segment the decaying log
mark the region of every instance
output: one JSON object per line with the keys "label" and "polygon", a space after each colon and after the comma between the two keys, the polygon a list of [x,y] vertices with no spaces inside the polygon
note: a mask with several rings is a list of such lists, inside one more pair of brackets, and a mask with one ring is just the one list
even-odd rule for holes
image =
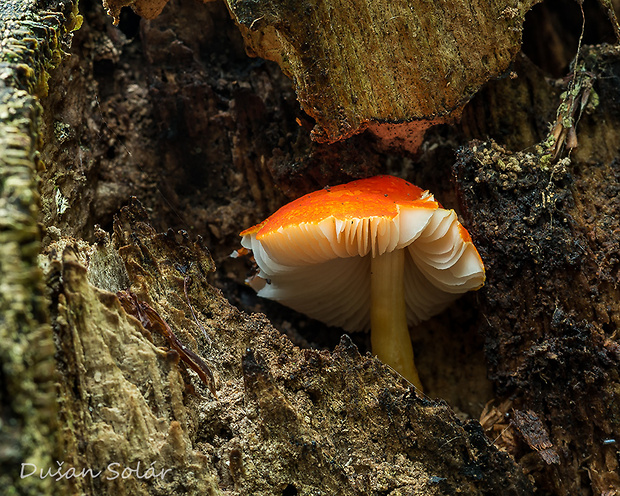
{"label": "decaying log", "polygon": [[312,135],[318,141],[335,142],[367,129],[387,144],[415,151],[421,142],[424,132],[430,125],[447,121],[459,115],[464,105],[488,80],[505,72],[519,49],[524,16],[536,1],[517,2],[496,1],[430,2],[405,0],[381,2],[364,0],[314,2],[302,0],[295,2],[226,0],[243,34],[250,54],[274,61],[293,79],[301,108],[317,122]]}
{"label": "decaying log", "polygon": [[[72,480],[76,492],[91,494],[217,494],[228,490],[233,494],[311,494],[320,491],[329,494],[371,494],[390,492],[409,494],[437,494],[458,490],[473,494],[529,494],[529,482],[508,456],[495,449],[476,422],[461,423],[446,405],[425,399],[375,358],[361,356],[346,335],[332,353],[296,348],[262,317],[243,314],[229,304],[205,279],[214,267],[207,249],[178,233],[155,234],[137,201],[122,211],[114,226],[113,247],[104,236],[96,247],[61,239],[46,250],[52,261],[48,271],[55,283],[53,299],[59,303],[52,319],[60,345],[62,415],[64,423],[73,427],[63,437],[64,458],[69,466],[104,468],[101,478]],[[161,348],[167,341],[160,335],[147,333],[136,318],[127,315],[114,293],[90,285],[89,276],[103,288],[114,290],[127,279],[133,282],[127,291],[152,308],[179,338],[200,355],[215,376],[217,396],[174,353]],[[105,480],[115,473],[104,470],[112,460],[122,467],[154,467],[156,475],[169,468],[164,478]],[[107,259],[107,265],[91,265],[97,257]],[[106,274],[88,274],[106,269]]]}
{"label": "decaying log", "polygon": [[[613,494],[620,486],[617,434],[620,430],[620,412],[618,403],[620,350],[617,339],[620,322],[620,225],[620,167],[619,102],[620,92],[620,51],[617,46],[586,47],[581,54],[583,73],[594,79],[583,86],[571,86],[563,96],[592,87],[597,96],[586,104],[576,127],[579,145],[568,157],[554,161],[554,142],[542,143],[516,154],[494,143],[475,142],[460,151],[455,171],[464,214],[487,264],[488,282],[481,295],[486,354],[492,378],[503,396],[510,397],[515,411],[515,426],[522,434],[524,427],[543,432],[538,438],[546,439],[538,450],[528,434],[522,437],[535,451],[513,448],[512,452],[527,470],[535,474],[539,486],[554,494]],[[553,450],[543,455],[541,449]]]}
{"label": "decaying log", "polygon": [[[2,398],[10,421],[12,410],[24,429],[11,433],[3,422],[2,436],[7,440],[6,487],[19,493],[153,494],[234,492],[270,494],[324,491],[349,495],[397,490],[425,494],[464,487],[472,494],[528,494],[529,483],[512,460],[493,446],[475,422],[461,423],[447,405],[419,397],[409,386],[374,358],[363,357],[346,337],[333,353],[298,349],[260,316],[248,317],[229,305],[205,280],[213,265],[207,250],[180,235],[155,235],[139,205],[124,210],[115,225],[113,243],[101,231],[86,227],[85,207],[98,198],[91,193],[99,183],[79,180],[79,175],[93,166],[85,140],[93,124],[86,115],[84,127],[80,121],[78,84],[69,77],[65,92],[46,99],[43,129],[32,112],[19,121],[29,139],[7,148],[2,158],[13,158],[12,149],[27,155],[23,193],[34,197],[34,139],[40,131],[47,139],[43,149],[48,168],[42,171],[42,220],[47,228],[46,249],[40,261],[46,275],[47,293],[44,299],[35,260],[39,249],[36,226],[37,202],[23,200],[22,220],[11,225],[21,242],[22,258],[3,258],[3,280],[11,282],[10,270],[25,271],[3,300],[7,325],[2,364],[9,395]],[[127,311],[113,292],[124,290],[154,311],[187,347],[200,354],[215,375],[217,396],[188,369],[164,338],[148,331],[149,326]],[[34,84],[21,94],[33,103],[13,98],[17,116],[37,105]],[[69,5],[55,27],[66,39],[77,18]],[[63,231],[75,234],[91,231],[97,241],[93,244],[63,236]],[[14,300],[25,294],[37,309],[20,306]],[[64,172],[70,156],[80,167],[68,175]],[[31,340],[16,353],[16,344],[23,341],[20,331]],[[57,403],[52,399],[50,379],[56,382]],[[40,66],[27,76],[44,79]],[[8,237],[2,249],[13,250],[16,246]],[[58,101],[78,104],[71,108],[59,108]],[[23,324],[11,322],[11,315],[22,315]],[[21,463],[26,463],[26,477],[19,480]],[[45,59],[46,54],[31,50],[26,54]],[[6,207],[21,205],[10,195]],[[12,362],[30,366],[29,370],[15,369]],[[55,30],[43,31],[54,40],[59,36]],[[24,66],[9,67],[11,76]],[[115,56],[114,47],[103,56]],[[73,142],[80,145],[72,155]],[[35,466],[37,478],[28,471]]]}
{"label": "decaying log", "polygon": [[112,16],[116,25],[118,24],[120,20],[121,10],[125,7],[130,7],[140,16],[146,19],[154,19],[160,14],[168,2],[170,0],[102,0],[103,7],[104,7],[109,15]]}
{"label": "decaying log", "polygon": [[[290,58],[281,62],[296,84],[294,89],[275,64],[245,57],[242,39],[223,4],[180,0],[170,3],[159,18],[144,22],[125,11],[116,30],[97,2],[79,2],[86,20],[70,48],[71,30],[79,24],[73,3],[48,1],[42,11],[13,2],[1,8],[0,161],[2,166],[0,251],[0,363],[5,386],[0,389],[0,483],[18,494],[221,494],[525,494],[609,494],[618,488],[618,296],[619,58],[616,46],[584,48],[579,59],[598,99],[586,98],[577,129],[578,148],[554,158],[547,126],[570,95],[569,78],[551,83],[522,55],[511,68],[518,78],[492,82],[466,107],[460,127],[434,129],[415,164],[401,155],[385,155],[383,145],[366,132],[331,145],[309,140],[313,126],[326,141],[344,137],[366,125],[360,109],[390,109],[404,121],[445,116],[466,102],[487,77],[501,73],[517,48],[526,4],[495,19],[509,35],[486,62],[447,57],[429,62],[416,88],[431,84],[437,73],[451,95],[406,103],[388,83],[375,93],[357,90],[358,106],[344,90],[364,81],[339,41],[297,48],[287,26],[320,15],[318,9],[284,15],[286,5],[270,3],[272,11],[254,15],[246,3],[229,4],[253,45],[278,33],[278,54],[286,44]],[[380,172],[394,172],[435,191],[449,207],[458,205],[488,267],[487,286],[413,333],[422,344],[421,372],[431,393],[449,399],[452,405],[420,396],[377,360],[358,351],[365,338],[348,337],[256,300],[241,284],[248,265],[226,258],[238,241],[237,232],[269,214],[285,200],[320,186]],[[374,33],[358,46],[377,46],[376,57],[388,59],[386,39],[417,52],[382,21],[394,21],[407,34],[395,3],[391,17],[354,24],[340,20],[353,33]],[[19,477],[22,462],[54,473],[62,461],[64,479]],[[324,62],[311,48],[344,57],[329,71],[310,62]],[[413,76],[388,64],[378,75],[385,82]],[[264,316],[236,309],[213,284],[238,306],[268,312],[284,336]],[[180,354],[160,332],[164,326],[189,352]],[[36,260],[41,250],[37,222],[43,230],[43,252],[38,259],[47,276],[43,287]],[[215,386],[195,372],[195,359],[213,375]],[[68,469],[102,471],[82,477],[66,477]],[[339,67],[348,67],[357,80],[338,78]],[[328,76],[333,92],[315,93]],[[296,107],[295,90],[311,117]],[[491,397],[480,424],[474,420]]]}

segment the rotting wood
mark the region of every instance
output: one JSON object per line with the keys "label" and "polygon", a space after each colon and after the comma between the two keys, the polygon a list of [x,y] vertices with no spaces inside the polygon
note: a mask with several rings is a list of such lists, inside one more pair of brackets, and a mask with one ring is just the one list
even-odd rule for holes
{"label": "rotting wood", "polygon": [[[525,446],[512,451],[524,467],[536,478],[536,487],[548,490],[551,493],[566,494],[568,490],[572,494],[589,494],[592,491],[602,492],[617,483],[617,466],[615,457],[617,439],[614,433],[614,424],[609,421],[616,415],[617,381],[612,374],[618,369],[613,366],[619,360],[620,352],[618,351],[617,336],[612,333],[618,327],[618,313],[615,306],[619,298],[611,298],[616,290],[614,284],[617,281],[617,232],[614,234],[613,219],[616,218],[617,205],[613,202],[618,196],[616,185],[618,170],[617,153],[615,146],[620,140],[617,139],[617,125],[600,128],[599,122],[615,123],[615,119],[619,115],[617,110],[617,98],[603,98],[599,111],[604,112],[588,123],[585,119],[579,125],[579,148],[572,154],[576,160],[579,159],[580,167],[572,169],[571,174],[578,179],[574,184],[573,196],[578,207],[571,210],[576,226],[586,228],[593,227],[582,231],[580,241],[583,246],[588,246],[588,257],[583,257],[583,263],[589,264],[590,269],[581,273],[589,277],[587,284],[581,284],[582,280],[571,280],[565,285],[575,288],[597,287],[600,291],[594,294],[584,293],[587,298],[579,300],[580,310],[593,321],[587,321],[588,324],[594,322],[592,326],[582,325],[587,319],[577,320],[572,316],[562,312],[563,308],[556,312],[553,299],[547,297],[554,291],[553,281],[549,282],[549,278],[539,277],[535,271],[521,271],[523,265],[514,264],[517,279],[516,289],[501,287],[501,276],[496,279],[500,284],[498,285],[489,280],[489,293],[485,288],[480,294],[485,310],[485,317],[489,319],[490,329],[501,331],[499,334],[487,333],[487,355],[496,384],[500,385],[501,392],[513,392],[515,390],[510,388],[517,387],[517,400],[515,407],[526,411],[530,409],[538,416],[548,431],[554,447],[568,446],[567,449],[558,449],[558,453],[562,457],[568,457],[576,463],[561,466],[562,470],[576,470],[562,475],[560,482],[564,481],[567,484],[576,484],[568,488],[554,485],[559,479],[557,473],[541,468],[539,455]],[[274,331],[268,331],[272,343],[280,343],[271,348],[261,348],[258,353],[235,355],[235,360],[230,360],[222,364],[227,370],[243,364],[242,373],[245,371],[248,386],[248,397],[252,397],[250,414],[258,412],[259,419],[280,418],[292,430],[304,425],[305,416],[292,415],[287,406],[296,404],[302,413],[316,413],[315,404],[325,399],[316,393],[323,390],[320,380],[327,373],[324,366],[327,352],[306,351],[300,353],[291,351],[291,344]],[[205,99],[212,103],[214,100],[209,92],[214,86],[219,92],[224,84],[214,84],[210,80],[205,92],[190,92],[188,88],[196,88],[196,80],[179,82],[180,74],[187,74],[187,65],[183,65],[192,57],[196,59],[199,57],[198,43],[195,46],[191,44],[191,31],[187,11],[191,9],[187,5],[190,5],[193,12],[196,4],[193,1],[186,5],[186,10],[172,10],[172,15],[158,25],[154,23],[151,26],[155,30],[159,30],[159,44],[150,44],[146,49],[153,58],[160,52],[162,60],[167,56],[169,59],[161,61],[161,66],[150,68],[154,74],[157,70],[160,80],[155,78],[155,88],[151,87],[154,99],[162,93],[156,93],[166,89],[162,83],[165,79],[169,85],[166,95],[172,103],[166,110],[171,113],[162,120],[166,125],[196,114],[189,113],[185,115],[179,110],[178,115],[174,113],[174,103],[179,101],[191,102],[195,100],[201,104],[196,106],[202,111],[203,95],[208,95]],[[250,477],[262,475],[257,469],[253,459],[245,455],[244,447],[234,437],[229,439],[229,432],[224,427],[227,425],[217,421],[222,418],[216,413],[204,408],[201,412],[204,416],[199,418],[200,423],[190,424],[190,428],[186,432],[180,423],[168,432],[172,432],[171,443],[178,452],[188,447],[186,433],[196,432],[191,430],[193,425],[205,423],[212,426],[212,431],[207,433],[211,439],[217,440],[219,446],[205,441],[206,438],[201,439],[202,444],[199,448],[215,459],[219,457],[221,470],[217,473],[222,476],[218,484],[227,484],[225,487],[235,489],[243,488],[244,484],[248,484],[248,472]],[[553,243],[547,243],[538,235],[542,231],[536,229],[536,222],[540,221],[549,212],[553,214],[549,218],[557,221],[560,217],[555,209],[546,210],[535,203],[529,203],[535,207],[524,215],[534,225],[519,223],[512,231],[498,234],[491,231],[486,244],[487,248],[496,248],[501,252],[496,256],[485,256],[485,259],[494,260],[496,265],[505,260],[508,266],[511,255],[523,254],[524,258],[533,254],[525,248],[535,247],[537,241],[553,248]],[[502,158],[502,162],[487,163],[479,182],[470,185],[475,192],[478,187],[484,192],[485,190],[495,201],[499,199],[503,206],[499,213],[505,215],[523,206],[514,201],[504,201],[516,183],[520,189],[527,189],[528,184],[520,182],[525,175],[511,175],[519,173],[509,159],[505,160],[501,152],[499,158]],[[510,325],[505,325],[502,316],[508,319],[514,317],[514,306],[504,306],[512,291],[524,295],[517,300],[519,304],[526,302],[529,305],[533,294],[535,298],[540,294],[540,283],[549,284],[549,287],[543,285],[543,310],[534,316],[543,316],[538,320],[533,321],[533,333],[544,332],[547,324],[554,335],[551,336],[534,334],[539,339],[546,339],[542,344],[536,343],[536,346],[527,347],[530,344],[530,340],[524,345],[519,334]],[[70,293],[72,288],[78,288],[78,291],[73,291],[71,303],[77,306],[80,300],[75,293],[84,293],[90,295],[92,306],[101,305],[109,310],[110,307],[117,311],[115,300],[103,291],[95,291],[84,279],[84,259],[79,263],[69,258],[70,250],[61,267],[66,269],[67,285],[60,287],[60,278],[49,280],[49,289],[56,290],[57,295],[59,288]],[[183,387],[193,383],[199,388],[199,383],[172,360],[171,357],[153,350],[142,336],[143,330],[132,321],[133,331],[125,334],[144,346],[150,361],[155,355],[156,359],[148,363],[155,364],[157,374],[168,371],[167,379],[171,385],[170,393],[175,395],[174,405],[179,406],[179,392]],[[110,119],[106,124],[111,130],[116,129],[117,134],[124,136],[123,132],[148,129],[147,126],[140,128],[138,125],[145,114],[132,114],[132,119],[125,128],[121,119],[119,119],[120,124],[109,117],[113,115],[113,105],[106,107],[103,100],[101,106],[90,107],[91,99],[85,98],[87,105],[71,109],[78,114],[82,111],[86,119],[95,120],[103,114]],[[564,395],[567,402],[561,403],[564,398],[554,388],[558,384],[563,384],[561,381],[549,381],[548,372],[557,373],[557,377],[575,377],[582,373],[580,366],[558,370],[558,366],[567,361],[571,364],[586,365],[591,368],[582,374],[590,382],[583,381],[590,389],[579,392],[579,381],[575,379],[576,393],[581,400],[575,406],[570,395]],[[281,438],[260,459],[266,463],[269,457],[291,455],[291,459],[309,453],[316,444],[312,444],[315,438],[304,438],[302,443],[292,444]],[[567,178],[560,168],[552,184],[548,176],[534,176],[534,183],[542,177],[539,183],[547,189],[544,190],[545,198],[549,198],[555,206],[556,200],[566,198],[566,185],[563,181]],[[139,65],[134,63],[136,59],[131,59],[131,64],[127,64],[123,58],[126,55],[114,45],[115,62],[110,62],[112,57],[106,58],[108,55],[101,55],[101,51],[109,48],[110,44],[105,44],[118,33],[110,31],[109,38],[97,33],[102,38],[96,43],[92,44],[102,50],[96,54],[112,66],[120,61],[118,68],[122,78],[115,79],[125,82],[128,78],[121,70],[121,63],[131,67],[132,70],[138,70]],[[466,213],[475,211],[475,216],[469,219],[476,224],[476,221],[490,221],[489,226],[493,227],[493,216],[484,220],[484,216],[490,212],[497,213],[485,202],[489,199],[484,196],[467,197],[465,194],[464,208]],[[172,316],[180,319],[183,328],[189,328],[190,331],[183,335],[191,346],[194,346],[193,338],[197,343],[196,346],[202,346],[201,342],[202,331],[199,330],[187,306],[179,305],[183,312],[169,311]],[[349,342],[346,341],[332,354],[347,363],[349,371],[354,370],[362,375],[369,373],[366,365],[356,370],[360,366],[360,356]],[[292,357],[296,359],[300,357],[307,361],[299,361],[308,368],[314,367],[315,375],[312,375],[312,380],[306,380],[310,376],[302,374],[308,371],[300,369],[297,375],[280,375],[283,368],[281,362],[275,361],[271,352],[278,351],[277,357]],[[76,200],[70,203],[75,210],[83,210],[81,221],[88,222],[91,218],[88,214],[96,211],[101,217],[105,217],[100,213],[101,203],[107,199],[106,195],[99,196],[92,209],[88,197],[77,194],[71,198]],[[350,171],[355,170],[353,165],[337,160],[337,153],[322,155],[321,167],[311,168],[315,178],[324,174],[327,176],[335,167],[348,167]],[[64,233],[64,230],[74,227],[71,233],[77,233],[77,237],[87,237],[83,233],[88,231],[82,224],[67,227],[66,218],[46,218],[45,226],[48,227],[48,233]],[[135,88],[144,81],[138,80],[137,84],[131,79],[133,92],[121,93],[116,97],[130,101],[132,97],[134,106],[122,107],[117,111],[122,112],[126,108],[139,109],[144,102],[148,102],[144,96],[148,91]],[[298,156],[292,154],[280,159],[280,184],[286,182],[299,163]],[[112,277],[114,283],[109,288],[125,287],[128,280],[123,276],[124,270],[112,270],[106,275],[100,275],[91,279],[87,272],[86,279],[102,284],[106,277]],[[180,269],[176,277],[174,290],[171,294],[177,299],[174,303],[185,302],[187,299],[182,288],[186,276]],[[595,83],[595,89],[601,94],[601,86],[606,86],[608,90],[617,85],[617,71],[606,74],[605,77]],[[394,417],[394,409],[387,408],[393,405],[391,402],[383,402],[380,407],[370,411],[373,421],[384,412],[386,417]],[[428,485],[423,489],[428,492],[435,489],[440,492],[444,481],[441,474],[434,474],[428,479]],[[217,120],[210,121],[209,133],[216,134],[221,129],[214,122],[230,124],[223,119],[235,120],[223,111],[217,114]],[[223,237],[234,236],[238,229],[234,222],[227,223],[225,221],[217,225]],[[433,445],[444,450],[463,440],[461,439],[454,442],[448,431],[442,431],[442,443]],[[186,460],[190,460],[191,467],[204,468],[203,460],[194,451],[186,451]],[[74,161],[69,157],[61,163],[62,170],[68,170],[74,167],[78,171],[79,160],[83,157],[77,153],[74,154]],[[267,322],[260,317],[250,320],[253,331],[260,332],[270,329]],[[205,319],[203,327],[211,332],[214,308],[208,308],[203,315],[198,314],[198,318]],[[147,131],[133,142],[127,141],[129,147],[138,140],[146,142],[145,147],[153,146],[154,151],[159,149],[148,139],[155,139]],[[359,458],[360,463],[352,468],[361,472],[368,468],[367,460],[372,459],[376,452],[363,452],[372,456]],[[489,442],[478,436],[479,432],[475,423],[469,424],[469,432],[477,435],[468,437],[469,441],[479,441],[483,445]],[[336,459],[330,450],[331,448],[320,444],[322,459],[331,464]],[[199,487],[207,492],[212,482],[205,478],[202,481],[191,480],[193,487]],[[266,111],[257,116],[247,115],[248,123],[251,123],[253,118],[265,126],[265,116],[274,116]],[[306,481],[298,488],[294,484],[276,487],[281,492],[288,487],[288,491],[303,489],[310,486]],[[550,414],[540,409],[540,403],[543,399],[546,403],[542,406],[555,405],[559,401],[561,405]],[[202,291],[203,287],[191,289],[191,300],[197,309],[203,308],[193,291]],[[118,263],[119,257],[110,257],[109,251],[100,257],[100,260],[106,260],[107,265]],[[115,140],[112,140],[106,129],[106,136],[99,140],[104,143],[104,155],[109,142],[119,142],[120,138],[114,136]],[[182,54],[188,57],[179,62],[178,67],[170,65],[173,54]],[[231,320],[236,325],[229,328],[230,335],[234,335],[239,326],[238,316],[232,315]],[[165,289],[166,285],[161,285],[156,280],[159,274],[152,276],[150,288]],[[175,34],[181,30],[180,25],[184,25],[190,35],[185,37]],[[94,140],[79,143],[84,149],[101,143],[94,143]],[[474,477],[481,473],[476,470],[476,466],[468,466],[470,476]],[[192,402],[192,408],[201,401],[190,394],[186,401]],[[459,184],[462,184],[461,193],[468,192],[468,183],[459,178]],[[167,403],[156,397],[149,405],[161,406]],[[232,424],[236,429],[246,418],[233,418]],[[89,182],[83,187],[87,195],[96,186]],[[532,100],[538,112],[541,92],[536,91],[537,100]],[[176,254],[175,241],[164,253]],[[189,155],[182,155],[182,146],[175,150],[180,156],[179,160],[186,159]],[[577,439],[577,443],[571,443],[571,437],[575,432],[583,437]],[[435,417],[431,417],[426,427],[435,428]],[[54,193],[47,195],[45,201],[54,204]],[[558,250],[551,255],[574,253],[570,250]],[[198,134],[190,136],[192,140],[199,140],[200,133],[196,129],[191,129]],[[497,130],[500,127],[497,122],[489,125],[488,129]],[[607,59],[605,65],[610,68],[616,67],[611,62],[614,58]],[[445,414],[452,422],[453,418],[448,410],[442,410],[441,415]],[[500,105],[510,113],[512,107],[504,102]],[[242,195],[242,188],[235,182],[236,194]],[[290,396],[290,387],[297,388],[298,395]],[[131,381],[124,381],[118,376],[118,382],[129,387]],[[38,343],[39,349],[45,351],[45,339]],[[597,327],[601,323],[605,338],[603,341],[600,340],[601,330]],[[250,224],[240,218],[247,214],[238,215],[236,222]],[[481,231],[484,237],[484,222],[479,223],[479,236]],[[519,440],[520,434],[510,429],[514,439]],[[162,211],[154,209],[151,197],[149,208],[158,214]],[[200,212],[204,205],[200,202],[193,212]],[[240,99],[237,102],[253,103],[250,98]],[[91,439],[96,439],[95,432],[86,431]],[[44,115],[44,119],[52,120],[53,112]],[[77,78],[79,71],[69,72],[69,76]],[[506,477],[506,469],[504,465],[497,465]],[[509,246],[515,249],[502,252],[502,246]],[[313,422],[321,421],[317,416],[308,416]],[[238,78],[247,88],[250,86],[241,76]],[[347,392],[346,401],[354,397],[352,392]],[[261,423],[266,429],[274,427],[266,422]],[[33,121],[27,119],[22,122],[29,127]],[[89,267],[89,272],[98,270],[94,264]],[[446,175],[439,178],[438,181],[448,182]],[[23,376],[25,386],[28,386],[28,375]],[[412,415],[408,422],[413,422],[419,417]],[[587,478],[583,469],[595,468],[588,473]],[[72,454],[77,452],[76,447],[69,446]],[[156,33],[153,31],[151,40],[157,41]],[[53,225],[52,222],[58,222],[63,231]],[[344,450],[348,447],[348,442],[341,442]],[[125,428],[125,423],[119,421],[118,427]],[[576,350],[583,350],[583,355],[573,353]],[[261,446],[251,445],[250,448],[258,450]],[[164,146],[170,143],[157,136],[157,139],[164,141]],[[154,454],[146,449],[139,453]],[[526,356],[518,356],[527,348]],[[499,99],[499,93],[489,92]],[[269,163],[270,157],[264,158],[264,163]],[[112,87],[102,84],[109,92]],[[47,317],[37,314],[44,322]],[[183,381],[178,380],[178,374],[180,371]],[[80,408],[88,408],[86,403],[80,405]],[[215,113],[210,107],[203,110]],[[58,274],[58,265],[54,269],[54,274]],[[34,294],[35,297],[41,294],[35,289]],[[40,445],[41,450],[45,449],[45,442]],[[128,319],[124,314],[119,314],[122,319]],[[588,453],[589,457],[583,458],[582,453]],[[80,133],[79,124],[73,124]],[[99,308],[105,316],[111,315]],[[415,398],[406,399],[415,404]],[[209,197],[203,196],[200,201],[205,201]],[[605,387],[596,389],[601,382]],[[609,54],[613,55],[613,50],[608,47]],[[531,91],[541,89],[535,85]],[[219,105],[224,99],[219,95]],[[417,174],[409,169],[407,174]],[[29,220],[26,227],[34,225]],[[404,424],[404,428],[409,429],[409,423]],[[23,141],[29,145],[32,145],[32,141]],[[504,234],[510,238],[507,240],[501,236]],[[46,370],[44,366],[41,369],[46,376]],[[78,91],[74,93],[80,96],[84,95]],[[523,128],[520,127],[517,132],[521,134]],[[205,353],[208,356],[207,346],[204,347]],[[566,230],[557,230],[565,235]],[[79,239],[76,241],[79,244],[85,243]],[[97,38],[91,38],[86,41],[91,42]],[[556,418],[554,425],[554,416],[561,419],[559,422]],[[502,95],[510,101],[509,95]],[[509,133],[516,129],[509,127]],[[148,261],[146,257],[137,260]],[[608,411],[602,407],[606,405],[609,407]],[[568,419],[565,425],[562,425],[564,419]],[[134,147],[130,151],[136,155]],[[123,170],[121,167],[115,170],[119,172]],[[534,257],[530,261],[540,261]],[[197,276],[194,281],[202,281]],[[403,473],[397,474],[398,477],[403,477]],[[174,18],[179,17],[177,25]],[[219,169],[215,176],[221,175]],[[244,277],[237,275],[239,281]],[[90,457],[98,454],[88,453]],[[259,397],[264,400],[260,405]],[[297,151],[301,155],[305,150]],[[168,271],[171,268],[164,263]],[[457,435],[463,432],[457,429]],[[283,406],[283,411],[276,407]],[[171,419],[162,417],[167,422]],[[123,444],[123,451],[128,446]],[[61,486],[54,484],[54,489]],[[208,394],[206,393],[203,396],[208,399]],[[138,401],[142,407],[145,403]],[[517,479],[522,481],[519,473]],[[171,47],[169,52],[164,48]],[[173,72],[181,67],[178,73]],[[217,218],[228,218],[223,215]],[[512,238],[513,233],[519,236]],[[36,334],[28,334],[37,338]],[[269,393],[261,397],[261,393]],[[99,409],[95,415],[101,414]],[[605,415],[597,415],[602,411]],[[18,265],[11,266],[14,270]],[[438,347],[434,340],[433,346]],[[379,397],[382,401],[386,396]],[[52,181],[47,186],[54,185]],[[6,349],[6,343],[1,344]],[[138,360],[132,355],[132,360]],[[10,401],[20,398],[10,398]],[[340,406],[340,403],[335,403],[335,406]],[[112,418],[112,423],[118,419]],[[258,430],[264,436],[264,431]],[[394,464],[394,458],[389,463]],[[126,163],[127,157],[122,158]],[[355,172],[363,173],[360,169]],[[522,136],[521,138],[524,142],[526,139]],[[48,164],[52,168],[55,164]],[[168,180],[173,178],[164,176]],[[212,239],[219,239],[219,235]],[[108,332],[105,337],[110,338]],[[368,360],[361,363],[368,364]],[[127,375],[131,375],[127,368]],[[278,482],[283,484],[282,478]],[[535,263],[534,267],[541,266]],[[232,408],[225,411],[234,411]],[[169,452],[163,455],[170,456]],[[500,177],[503,173],[506,177]],[[94,338],[94,334],[88,334]],[[547,120],[552,119],[550,115]],[[576,286],[575,281],[580,284]],[[243,396],[236,396],[237,399]],[[513,469],[514,465],[509,465]]]}
{"label": "rotting wood", "polygon": [[[51,270],[63,274],[57,287],[58,314],[53,317],[61,337],[62,385],[68,418],[86,449],[68,443],[65,452],[69,462],[100,467],[114,455],[118,464],[135,467],[136,461],[172,469],[163,481],[95,481],[91,488],[76,480],[77,490],[99,494],[152,494],[159,490],[172,495],[184,490],[218,493],[276,495],[288,486],[305,495],[321,490],[330,494],[355,495],[400,490],[412,495],[459,489],[473,495],[528,495],[531,490],[527,479],[509,457],[492,446],[477,422],[460,422],[447,405],[421,397],[404,381],[373,357],[362,357],[346,335],[333,352],[298,349],[260,316],[249,316],[236,310],[205,280],[214,266],[207,249],[180,233],[155,234],[142,207],[135,201],[117,217],[113,241],[123,259],[132,283],[130,290],[151,305],[178,337],[209,363],[216,381],[217,401],[208,393],[208,386],[186,371],[181,363],[156,348],[165,338],[152,333],[153,344],[141,330],[137,320],[125,314],[115,295],[88,285],[87,264],[97,247],[73,247],[70,239],[50,244]],[[189,273],[194,281],[188,292],[196,310],[193,315],[185,296],[185,278]],[[183,382],[199,394],[183,395]],[[229,467],[231,458],[241,465]]]}
{"label": "rotting wood", "polygon": [[119,23],[122,8],[127,7],[131,7],[137,14],[146,19],[152,19],[158,16],[166,5],[169,0],[102,0],[103,6],[114,20],[115,25]]}
{"label": "rotting wood", "polygon": [[[593,78],[592,91],[598,94],[592,105],[585,105],[577,129],[579,147],[554,163],[555,142],[547,140],[525,150],[513,153],[495,143],[474,142],[461,150],[455,169],[465,222],[487,265],[487,285],[480,291],[489,373],[498,388],[499,397],[511,398],[516,425],[530,449],[506,443],[514,457],[536,478],[537,486],[556,494],[610,494],[620,486],[619,465],[614,445],[603,443],[620,431],[620,347],[617,340],[620,315],[618,278],[620,267],[620,202],[620,147],[618,113],[620,69],[620,51],[617,46],[584,47],[581,57]],[[532,442],[532,436],[523,430],[522,411],[539,424],[535,430],[548,435],[540,445]],[[532,448],[552,451],[533,453]],[[588,472],[588,482],[581,476]],[[558,95],[558,106],[564,102]]]}
{"label": "rotting wood", "polygon": [[54,344],[52,330],[49,324],[48,305],[36,259],[40,250],[40,234],[37,219],[38,210],[37,173],[41,166],[37,153],[40,121],[39,97],[46,94],[48,71],[61,61],[61,52],[70,46],[72,30],[79,26],[80,20],[73,2],[47,2],[46,9],[36,10],[33,3],[16,0],[4,0],[0,8],[0,375],[2,379],[0,394],[0,486],[5,494],[49,494],[63,489],[63,481],[56,483],[50,478],[41,479],[39,469],[56,471],[58,420],[56,416]]}
{"label": "rotting wood", "polygon": [[381,2],[364,0],[348,1],[331,0],[322,2],[269,0],[260,2],[240,0],[227,0],[228,5],[244,37],[249,54],[277,62],[285,73],[293,79],[301,107],[317,122],[312,135],[318,141],[333,142],[368,129],[386,144],[414,151],[420,143],[425,130],[432,124],[444,122],[459,116],[463,106],[488,80],[505,72],[519,49],[524,16],[537,0],[521,2],[494,1],[434,2],[407,0]]}

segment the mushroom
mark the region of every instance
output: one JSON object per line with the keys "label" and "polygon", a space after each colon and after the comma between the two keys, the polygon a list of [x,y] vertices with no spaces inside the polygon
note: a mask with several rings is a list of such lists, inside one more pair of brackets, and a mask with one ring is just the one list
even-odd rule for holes
{"label": "mushroom", "polygon": [[272,299],[320,321],[350,331],[371,330],[372,351],[381,360],[392,367],[418,388],[422,388],[414,362],[413,351],[408,328],[442,311],[462,293],[482,287],[485,279],[483,263],[465,228],[460,224],[454,211],[443,209],[431,194],[400,178],[383,175],[326,188],[306,195],[284,206],[264,221],[240,233],[242,246],[252,251],[260,271],[248,283],[263,297]]}

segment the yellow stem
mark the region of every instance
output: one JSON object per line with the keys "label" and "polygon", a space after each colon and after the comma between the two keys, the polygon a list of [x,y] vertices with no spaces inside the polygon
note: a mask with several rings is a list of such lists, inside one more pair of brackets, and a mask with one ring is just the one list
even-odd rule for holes
{"label": "yellow stem", "polygon": [[399,249],[392,252],[371,258],[371,337],[372,351],[379,359],[393,368],[413,384],[417,389],[422,390],[422,386],[414,362],[413,350],[406,320],[406,309],[404,295],[404,272],[405,254],[403,249]]}

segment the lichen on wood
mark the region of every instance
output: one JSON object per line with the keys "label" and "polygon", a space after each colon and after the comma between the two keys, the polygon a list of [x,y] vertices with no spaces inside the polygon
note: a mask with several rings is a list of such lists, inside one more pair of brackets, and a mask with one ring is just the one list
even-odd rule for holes
{"label": "lichen on wood", "polygon": [[[57,282],[53,287],[58,304],[52,316],[58,343],[61,366],[60,396],[63,400],[60,416],[63,427],[62,443],[64,464],[77,469],[90,468],[99,476],[70,478],[71,491],[83,494],[175,494],[184,490],[196,494],[217,494],[208,458],[195,450],[190,434],[191,420],[184,404],[185,384],[175,359],[153,344],[148,333],[135,318],[127,314],[114,294],[97,289],[88,282],[86,267],[78,261],[77,248],[66,243],[51,247],[52,264],[48,276]],[[131,477],[117,476],[127,469],[136,470]]]}
{"label": "lichen on wood", "polygon": [[40,248],[40,236],[38,223],[37,168],[41,165],[37,157],[40,108],[37,97],[46,93],[47,71],[60,62],[62,50],[70,45],[71,32],[79,23],[74,2],[47,2],[45,9],[31,2],[7,0],[0,7],[0,355],[0,373],[4,381],[0,393],[0,485],[7,494],[42,494],[62,489],[62,482],[55,485],[51,478],[21,477],[22,464],[26,464],[24,474],[31,473],[32,467],[54,467],[57,450],[55,433],[57,426],[54,380],[54,348],[52,330],[48,322],[47,305],[37,259]]}

